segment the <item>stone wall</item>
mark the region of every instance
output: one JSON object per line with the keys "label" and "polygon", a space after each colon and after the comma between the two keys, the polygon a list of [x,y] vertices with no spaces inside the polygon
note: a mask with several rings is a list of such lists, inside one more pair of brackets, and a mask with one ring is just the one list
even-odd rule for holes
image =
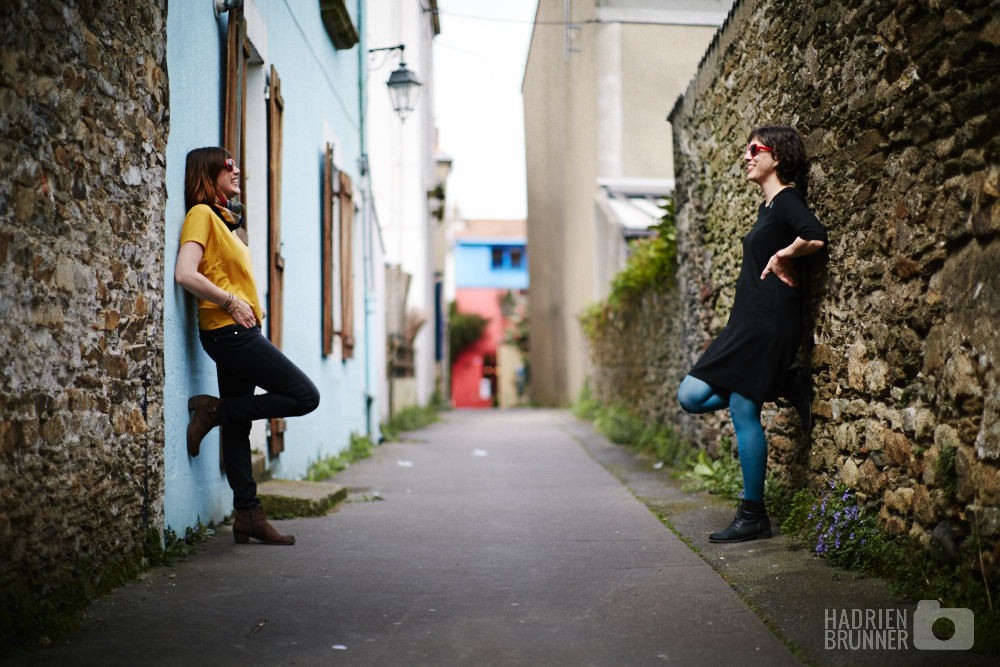
{"label": "stone wall", "polygon": [[101,587],[97,578],[133,562],[150,528],[162,529],[163,461],[162,395],[163,377],[162,332],[164,171],[167,130],[166,1],[13,0],[0,3],[0,336],[0,587],[4,592],[0,623],[4,630],[34,621],[24,604],[81,592]]}
{"label": "stone wall", "polygon": [[729,430],[724,415],[691,417],[678,413],[673,398],[677,383],[729,316],[741,255],[740,240],[754,220],[760,189],[746,182],[741,157],[751,128],[765,124],[793,124],[804,134],[811,159],[809,202],[830,233],[829,249],[814,260],[811,278],[812,307],[804,356],[811,359],[817,388],[814,428],[808,438],[800,431],[794,410],[769,407],[764,411],[773,469],[793,487],[841,479],[880,508],[883,528],[910,533],[926,543],[942,524],[961,539],[977,528],[994,543],[1000,534],[1000,299],[1000,115],[1000,2],[825,0],[796,4],[743,0],[738,2],[706,55],[693,82],[670,115],[674,130],[680,265],[675,310],[650,313],[654,321],[637,326],[632,348],[646,360],[666,353],[642,339],[649,330],[678,331],[678,337],[663,346],[671,360],[643,391],[663,397],[662,418],[673,420],[692,439],[707,444]]}

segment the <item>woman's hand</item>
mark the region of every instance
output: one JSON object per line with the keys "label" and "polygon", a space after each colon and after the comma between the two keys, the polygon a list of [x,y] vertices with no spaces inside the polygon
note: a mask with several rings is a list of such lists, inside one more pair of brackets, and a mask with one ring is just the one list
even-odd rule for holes
{"label": "woman's hand", "polygon": [[198,298],[218,305],[226,310],[237,324],[245,328],[251,328],[257,324],[256,318],[251,305],[217,286],[198,270],[205,249],[198,242],[188,241],[181,246],[178,253],[175,271],[175,280],[186,290]]}
{"label": "woman's hand", "polygon": [[770,257],[766,266],[761,275],[761,280],[767,277],[768,274],[773,273],[783,282],[791,287],[798,287],[798,274],[790,260],[782,257],[776,253]]}
{"label": "woman's hand", "polygon": [[250,328],[257,325],[256,318],[252,308],[248,303],[237,297],[230,306],[228,311],[238,325],[244,328]]}

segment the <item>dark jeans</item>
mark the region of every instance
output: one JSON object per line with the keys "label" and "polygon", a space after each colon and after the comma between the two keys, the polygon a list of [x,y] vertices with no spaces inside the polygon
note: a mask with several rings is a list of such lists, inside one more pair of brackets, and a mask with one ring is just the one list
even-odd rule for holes
{"label": "dark jeans", "polygon": [[[261,333],[260,326],[244,329],[237,325],[199,332],[204,351],[216,362],[219,391],[222,400],[218,410],[221,432],[221,443],[227,478],[234,494],[234,508],[248,509],[258,505],[255,481],[253,477],[249,437],[252,420],[304,415],[316,409],[319,403],[319,392],[309,378],[269,341]],[[269,393],[254,395],[255,387],[260,387]]]}

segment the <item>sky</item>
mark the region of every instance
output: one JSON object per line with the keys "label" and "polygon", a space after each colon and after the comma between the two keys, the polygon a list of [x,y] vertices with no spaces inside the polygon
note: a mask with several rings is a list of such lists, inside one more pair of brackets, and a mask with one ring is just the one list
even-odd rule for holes
{"label": "sky", "polygon": [[448,205],[457,207],[458,216],[469,219],[525,219],[526,213],[523,113],[521,85],[537,0],[438,0],[441,33],[434,40],[435,114],[438,131],[438,149],[454,160],[448,182]]}

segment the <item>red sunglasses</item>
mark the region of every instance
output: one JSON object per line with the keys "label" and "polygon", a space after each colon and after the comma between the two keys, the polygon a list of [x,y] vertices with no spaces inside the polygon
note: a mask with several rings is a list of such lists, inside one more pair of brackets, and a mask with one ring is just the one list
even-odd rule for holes
{"label": "red sunglasses", "polygon": [[760,144],[754,143],[750,143],[747,147],[747,151],[749,151],[751,157],[755,157],[759,151],[772,152],[773,149]]}
{"label": "red sunglasses", "polygon": [[[236,167],[236,164],[233,158],[229,158],[225,161],[224,165],[227,170],[231,172],[235,171]],[[769,150],[771,149],[766,149]]]}

